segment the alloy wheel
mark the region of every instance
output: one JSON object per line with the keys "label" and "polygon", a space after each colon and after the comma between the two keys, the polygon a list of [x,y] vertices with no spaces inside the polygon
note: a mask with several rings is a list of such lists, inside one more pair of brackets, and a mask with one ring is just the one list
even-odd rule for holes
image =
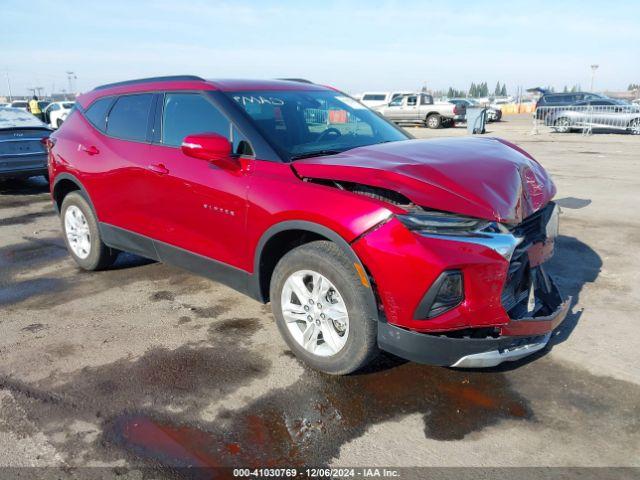
{"label": "alloy wheel", "polygon": [[80,209],[73,204],[66,209],[64,221],[65,223],[65,231],[69,246],[75,255],[81,259],[85,259],[89,256],[91,249],[91,236],[89,227],[86,218]]}
{"label": "alloy wheel", "polygon": [[309,270],[301,270],[291,274],[284,283],[281,296],[281,306],[284,319],[291,335],[299,345],[312,354],[323,357],[333,356],[344,348],[349,334],[349,318],[346,305],[342,296],[335,286],[324,276],[317,272]]}

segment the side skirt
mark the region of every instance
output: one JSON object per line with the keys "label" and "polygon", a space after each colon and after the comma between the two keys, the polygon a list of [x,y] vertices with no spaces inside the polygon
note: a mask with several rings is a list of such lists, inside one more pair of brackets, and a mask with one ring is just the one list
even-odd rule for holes
{"label": "side skirt", "polygon": [[182,268],[196,274],[226,285],[242,293],[260,301],[254,293],[255,289],[251,288],[253,275],[243,270],[198,254],[193,253],[183,249],[112,225],[100,222],[99,226],[102,239],[105,244],[112,248],[132,253],[154,260]]}

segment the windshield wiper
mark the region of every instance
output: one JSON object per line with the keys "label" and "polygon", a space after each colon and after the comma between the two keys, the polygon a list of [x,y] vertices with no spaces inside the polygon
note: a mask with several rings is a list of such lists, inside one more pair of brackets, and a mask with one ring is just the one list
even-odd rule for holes
{"label": "windshield wiper", "polygon": [[295,155],[291,157],[291,160],[295,160],[299,159],[308,158],[327,155],[333,155],[338,154],[343,152],[339,150],[330,150],[326,149],[328,150],[322,150]]}

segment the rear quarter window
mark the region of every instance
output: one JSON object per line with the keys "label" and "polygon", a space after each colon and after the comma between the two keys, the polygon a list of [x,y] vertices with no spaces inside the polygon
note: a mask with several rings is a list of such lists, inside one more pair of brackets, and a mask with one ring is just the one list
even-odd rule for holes
{"label": "rear quarter window", "polygon": [[107,123],[107,134],[119,138],[126,140],[139,141],[146,141],[147,137],[150,112],[153,98],[153,94],[141,94],[137,95],[127,95],[118,98],[108,114]]}
{"label": "rear quarter window", "polygon": [[106,129],[106,122],[107,114],[111,105],[113,102],[113,98],[109,97],[110,98],[105,98],[99,99],[90,105],[85,114],[86,117],[95,127],[104,132]]}

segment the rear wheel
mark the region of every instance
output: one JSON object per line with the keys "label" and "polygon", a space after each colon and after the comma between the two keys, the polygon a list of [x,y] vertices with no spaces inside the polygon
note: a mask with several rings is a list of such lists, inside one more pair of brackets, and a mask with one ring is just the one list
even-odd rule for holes
{"label": "rear wheel", "polygon": [[556,131],[560,133],[566,133],[570,131],[571,127],[570,128],[571,123],[569,119],[565,117],[560,117],[562,118],[557,119],[554,124],[555,128]]}
{"label": "rear wheel", "polygon": [[442,123],[442,119],[440,115],[436,114],[430,114],[426,119],[425,123],[427,127],[432,129],[436,129],[440,128]]}
{"label": "rear wheel", "polygon": [[634,135],[640,135],[640,118],[636,118],[629,123],[629,131]]}
{"label": "rear wheel", "polygon": [[327,241],[316,241],[296,248],[285,255],[276,266],[271,280],[270,291],[273,312],[279,329],[289,347],[297,357],[316,369],[332,374],[348,374],[363,367],[377,355],[377,311],[375,305],[371,305],[369,287],[363,285],[351,259],[334,243]]}
{"label": "rear wheel", "polygon": [[74,191],[65,196],[61,209],[61,218],[65,241],[68,251],[79,266],[86,270],[99,270],[111,266],[117,257],[118,252],[105,245],[101,239],[97,221],[89,204],[80,192]]}

